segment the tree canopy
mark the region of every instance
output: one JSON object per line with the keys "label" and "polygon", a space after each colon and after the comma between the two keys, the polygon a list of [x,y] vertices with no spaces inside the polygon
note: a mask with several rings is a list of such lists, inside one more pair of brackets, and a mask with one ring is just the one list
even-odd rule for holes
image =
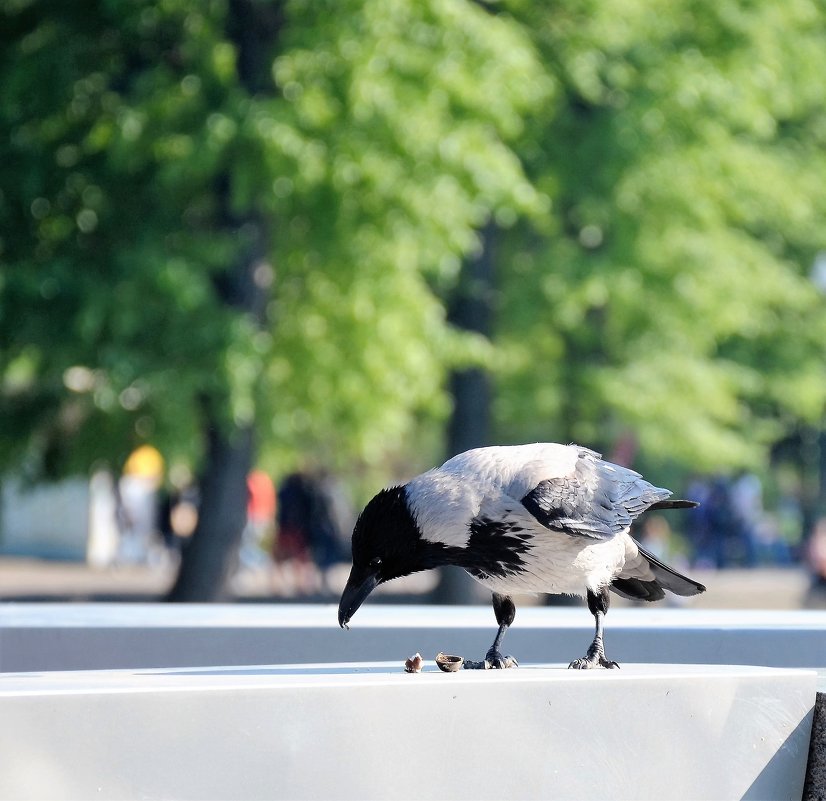
{"label": "tree canopy", "polygon": [[[92,0],[69,5],[32,0],[6,4],[2,28],[0,108],[3,251],[0,306],[3,462],[53,474],[86,468],[95,458],[121,459],[136,441],[154,440],[173,458],[197,460],[202,444],[200,406],[207,400],[233,426],[254,422],[270,464],[313,452],[335,463],[376,460],[410,438],[421,416],[443,413],[447,402],[442,380],[447,363],[473,357],[483,344],[458,337],[448,328],[436,285],[450,280],[477,240],[476,230],[493,211],[513,216],[540,209],[541,201],[511,147],[530,108],[543,102],[548,86],[527,32],[464,1],[287,3],[173,0],[121,4]],[[260,330],[246,314],[221,303],[221,278],[252,236],[250,219],[263,219],[268,248],[254,279],[268,291],[267,325]],[[262,37],[254,57],[241,53],[244,37]]]}
{"label": "tree canopy", "polygon": [[534,234],[519,226],[511,237],[510,264],[501,272],[504,297],[499,338],[503,352],[498,409],[500,424],[511,437],[541,437],[550,427],[561,437],[611,445],[625,429],[635,432],[647,453],[703,469],[761,463],[770,444],[801,419],[820,421],[826,387],[823,364],[826,303],[809,276],[814,258],[825,246],[826,117],[818,89],[826,62],[826,15],[808,1],[777,5],[730,2],[712,4],[681,0],[671,3],[582,0],[554,6],[514,2],[514,11],[532,31],[557,90],[554,103],[533,120],[521,151],[534,184],[553,199],[553,211]]}
{"label": "tree canopy", "polygon": [[[799,420],[819,421],[825,397],[826,303],[808,276],[815,256],[825,248],[826,118],[819,87],[826,69],[826,12],[807,0],[779,4],[570,0],[550,5],[520,0],[485,5],[464,0],[326,0],[316,3],[255,0],[143,0],[139,2],[8,0],[0,14],[0,454],[3,466],[47,476],[87,469],[100,458],[116,464],[139,442],[152,441],[170,458],[196,465],[203,455],[205,406],[228,428],[254,426],[261,460],[275,473],[312,455],[339,467],[428,461],[451,402],[444,377],[451,366],[484,363],[496,376],[495,435],[498,440],[572,439],[605,448],[632,429],[650,455],[704,468],[757,462]],[[497,321],[492,339],[456,331],[446,320],[445,301],[465,259],[478,253],[485,225],[498,227],[495,292]],[[267,299],[259,318],[228,300],[227,274],[260,235],[266,244],[251,264],[253,282]]]}

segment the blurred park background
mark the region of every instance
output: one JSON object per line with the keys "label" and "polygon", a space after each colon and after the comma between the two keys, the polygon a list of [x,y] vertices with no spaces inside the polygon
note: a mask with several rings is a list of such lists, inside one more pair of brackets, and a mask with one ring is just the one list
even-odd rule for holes
{"label": "blurred park background", "polygon": [[[544,440],[582,443],[703,504],[695,513],[651,517],[638,533],[652,549],[734,591],[717,603],[771,605],[782,584],[792,605],[817,605],[826,572],[826,6],[814,1],[658,0],[316,0],[4,0],[0,19],[0,597],[333,600],[343,583],[353,517],[372,494],[472,446]],[[470,584],[447,572],[399,581],[396,595],[449,602],[475,599]]]}

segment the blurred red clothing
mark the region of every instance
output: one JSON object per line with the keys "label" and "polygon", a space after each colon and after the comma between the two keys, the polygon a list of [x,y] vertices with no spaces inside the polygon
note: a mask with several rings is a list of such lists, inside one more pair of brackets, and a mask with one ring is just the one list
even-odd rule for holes
{"label": "blurred red clothing", "polygon": [[276,507],[276,494],[273,482],[265,472],[260,470],[254,470],[247,476],[247,484],[249,495],[247,509],[248,522],[256,523],[274,523]]}

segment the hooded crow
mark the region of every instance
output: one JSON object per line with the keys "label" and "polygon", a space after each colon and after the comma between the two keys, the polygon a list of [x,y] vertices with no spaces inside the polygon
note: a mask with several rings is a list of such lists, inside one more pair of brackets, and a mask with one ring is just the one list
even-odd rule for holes
{"label": "hooded crow", "polygon": [[694,507],[693,501],[670,500],[671,492],[648,483],[635,471],[603,460],[598,453],[578,445],[536,444],[479,448],[462,453],[405,484],[384,489],[369,502],[357,520],[352,537],[353,565],[339,604],[338,623],[344,628],[375,587],[394,578],[445,565],[460,566],[491,591],[498,631],[485,660],[491,667],[502,668],[518,664],[499,650],[503,637],[516,616],[512,593],[542,593],[584,596],[595,619],[595,636],[584,657],[571,661],[569,668],[619,667],[605,656],[602,625],[609,606],[609,589],[629,599],[652,601],[663,599],[666,590],[683,597],[704,592],[705,586],[673,570],[644,549],[628,532],[633,521],[645,510]]}

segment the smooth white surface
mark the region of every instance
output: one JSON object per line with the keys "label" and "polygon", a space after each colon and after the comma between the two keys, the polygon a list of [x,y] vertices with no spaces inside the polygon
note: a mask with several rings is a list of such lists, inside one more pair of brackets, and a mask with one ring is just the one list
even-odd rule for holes
{"label": "smooth white surface", "polygon": [[294,666],[0,675],[0,754],[0,799],[351,799],[717,799],[798,799],[801,794],[815,692],[814,672],[734,667],[636,665],[617,671],[569,671],[558,666],[441,674],[429,660],[424,674],[404,675],[400,664]]}
{"label": "smooth white surface", "polygon": [[[250,627],[279,627],[338,628],[336,621],[337,611],[335,605],[289,603],[255,604],[76,603],[10,603],[0,603],[0,628],[61,627],[211,627],[217,625],[242,625]],[[614,627],[654,628],[678,625],[682,628],[707,628],[738,629],[760,627],[826,631],[826,610],[707,610],[677,609],[654,605],[610,610],[607,618]],[[487,605],[470,606],[402,605],[384,604],[370,605],[369,601],[358,612],[352,623],[353,628],[384,627],[390,625],[401,628],[421,627],[448,628],[467,627],[494,628],[492,609]],[[550,621],[556,626],[580,628],[581,617],[590,618],[586,607],[533,607],[517,608],[517,622],[523,627],[546,627]]]}
{"label": "smooth white surface", "polygon": [[[368,604],[359,611],[347,632],[337,627],[335,606],[287,604],[185,605],[153,604],[0,604],[0,671],[161,667],[233,664],[305,663],[402,660],[416,651],[431,659],[439,650],[480,660],[493,640],[496,625],[490,607],[452,607]],[[636,662],[714,664],[750,664],[783,667],[826,667],[826,612],[730,611],[690,610],[649,607],[611,610],[606,619],[605,647],[609,656],[623,665]],[[593,636],[593,620],[586,608],[518,607],[515,622],[504,639],[504,650],[524,663],[567,662],[583,655]]]}

